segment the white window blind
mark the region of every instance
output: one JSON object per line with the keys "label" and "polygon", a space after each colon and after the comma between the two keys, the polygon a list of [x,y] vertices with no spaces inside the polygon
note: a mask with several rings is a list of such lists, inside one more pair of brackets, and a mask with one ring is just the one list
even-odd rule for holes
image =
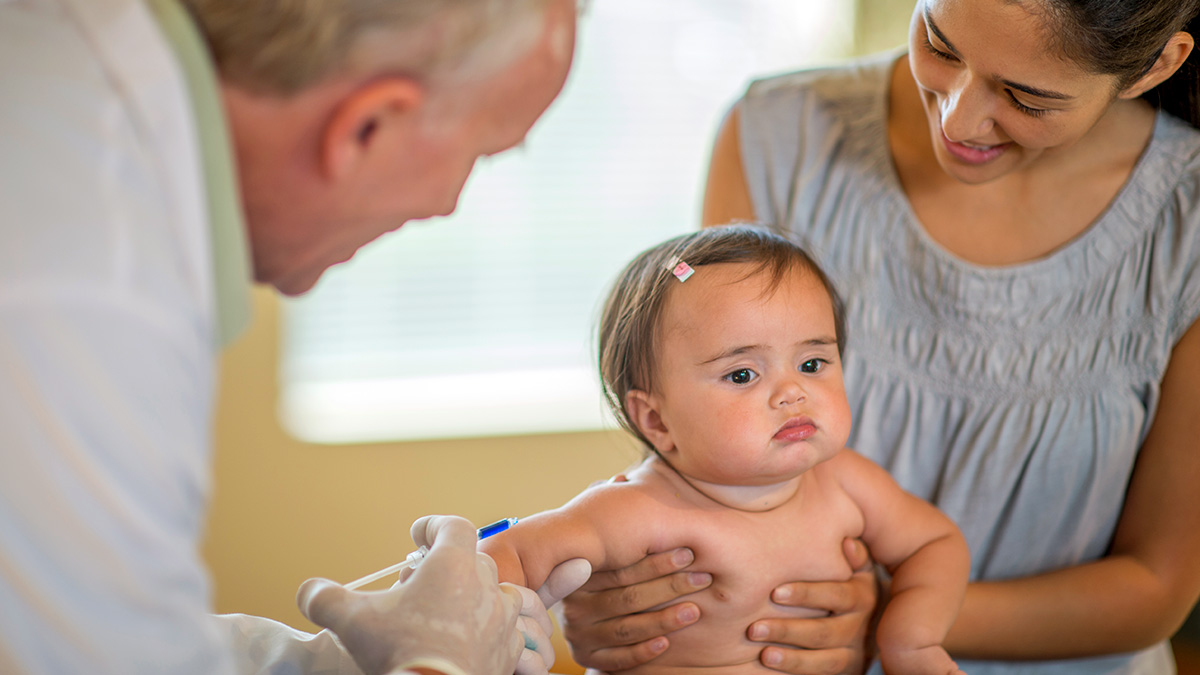
{"label": "white window blind", "polygon": [[307,441],[331,443],[531,433],[599,428],[609,425],[593,363],[595,319],[608,284],[631,257],[648,246],[698,226],[701,189],[711,141],[721,116],[753,77],[844,57],[852,42],[853,3],[812,0],[596,0],[581,22],[575,64],[563,93],[529,135],[525,146],[478,164],[452,217],[411,224],[363,249],[352,261],[329,271],[313,293],[285,304],[281,412],[286,428]]}

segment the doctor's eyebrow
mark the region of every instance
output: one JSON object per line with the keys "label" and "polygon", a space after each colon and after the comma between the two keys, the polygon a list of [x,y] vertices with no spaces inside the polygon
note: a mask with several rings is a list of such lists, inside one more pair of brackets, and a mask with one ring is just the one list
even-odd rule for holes
{"label": "doctor's eyebrow", "polygon": [[[997,81],[1008,87],[1036,97],[1053,100],[1068,101],[1074,100],[1074,96],[1055,91],[1027,85],[1002,78],[996,77]],[[923,15],[928,28],[951,53],[961,58],[961,54],[953,44],[940,29],[926,8]]]}

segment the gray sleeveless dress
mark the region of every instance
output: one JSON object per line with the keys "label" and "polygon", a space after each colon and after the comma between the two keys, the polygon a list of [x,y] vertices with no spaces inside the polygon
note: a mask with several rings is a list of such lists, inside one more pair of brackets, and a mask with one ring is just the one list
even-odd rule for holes
{"label": "gray sleeveless dress", "polygon": [[[887,467],[905,488],[935,503],[960,525],[970,545],[973,580],[995,580],[1030,575],[1101,558],[1110,544],[1137,453],[1153,418],[1171,348],[1200,314],[1200,132],[1160,112],[1151,143],[1115,201],[1088,231],[1044,259],[1010,267],[981,267],[954,257],[927,236],[903,194],[889,153],[885,119],[890,71],[896,52],[842,67],[806,71],[756,81],[740,103],[742,158],[757,218],[790,231],[815,254],[846,300],[849,338],[845,362],[846,384],[855,421],[849,445]],[[970,675],[998,673],[1173,673],[1175,668],[1166,643],[1138,653],[1071,661],[1006,663],[959,661]]]}

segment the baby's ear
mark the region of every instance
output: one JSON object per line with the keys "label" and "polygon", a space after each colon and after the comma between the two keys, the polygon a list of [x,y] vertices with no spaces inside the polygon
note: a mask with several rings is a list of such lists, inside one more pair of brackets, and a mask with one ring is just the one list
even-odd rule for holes
{"label": "baby's ear", "polygon": [[639,390],[630,390],[625,396],[625,408],[631,422],[660,453],[671,452],[674,448],[674,443],[670,431],[660,413],[660,401],[655,395]]}

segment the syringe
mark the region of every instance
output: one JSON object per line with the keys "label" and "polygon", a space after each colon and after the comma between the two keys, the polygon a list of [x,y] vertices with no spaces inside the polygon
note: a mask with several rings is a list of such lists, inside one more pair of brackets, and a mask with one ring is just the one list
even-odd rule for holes
{"label": "syringe", "polygon": [[[428,553],[428,547],[422,546],[415,551],[409,553],[403,561],[351,582],[343,586],[349,590],[353,590],[389,575],[398,573],[407,568],[416,567],[425,557]],[[477,536],[479,540],[485,539],[508,529],[519,521],[517,517],[509,517],[492,523],[478,529]]]}

